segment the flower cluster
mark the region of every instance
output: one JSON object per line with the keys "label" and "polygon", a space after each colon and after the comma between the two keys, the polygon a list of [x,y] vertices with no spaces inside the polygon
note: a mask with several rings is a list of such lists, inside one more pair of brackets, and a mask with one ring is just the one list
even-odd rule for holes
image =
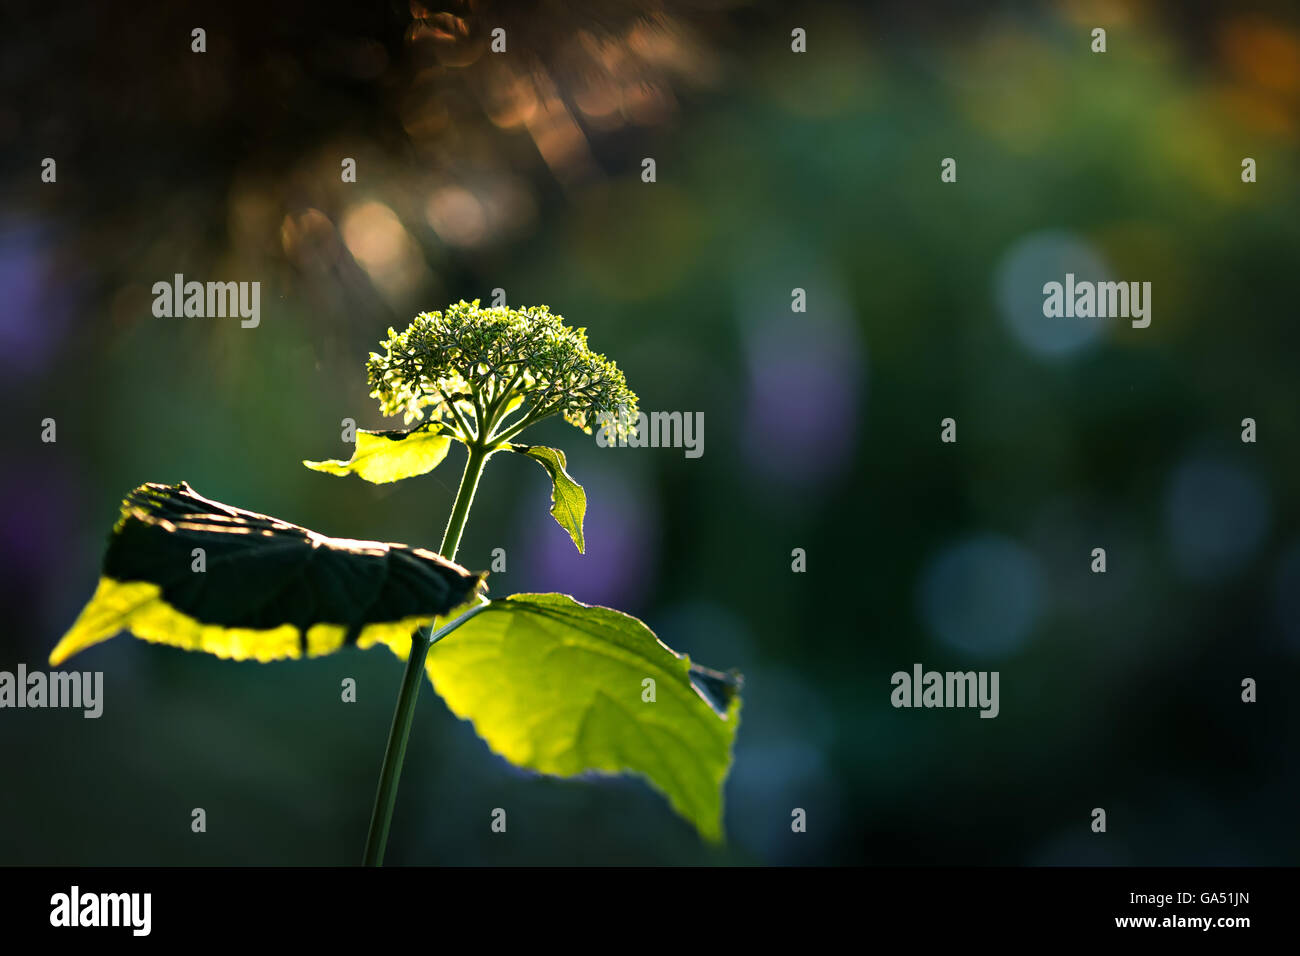
{"label": "flower cluster", "polygon": [[[390,331],[381,353],[371,353],[367,365],[368,382],[385,415],[405,414],[405,422],[439,420],[468,439],[505,440],[539,420],[557,414],[586,433],[615,415],[621,421],[636,420],[637,398],[614,363],[588,348],[584,328],[571,328],[545,305],[521,309],[481,308],[478,300],[453,304],[443,311],[420,313],[403,332]],[[520,415],[508,423],[505,419],[516,411]]]}

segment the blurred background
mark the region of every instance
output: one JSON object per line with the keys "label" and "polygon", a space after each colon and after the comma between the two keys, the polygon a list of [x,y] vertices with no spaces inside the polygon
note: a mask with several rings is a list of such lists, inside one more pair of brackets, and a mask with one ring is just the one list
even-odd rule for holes
{"label": "blurred background", "polygon": [[[1277,864],[1297,861],[1300,634],[1296,265],[1300,254],[1300,19],[1285,3],[850,4],[533,2],[31,3],[4,33],[0,136],[0,386],[7,422],[0,521],[0,669],[39,668],[90,595],[121,497],[140,482],[189,480],[202,494],[337,535],[437,546],[460,472],[458,452],[431,475],[383,488],[307,471],[300,460],[347,456],[340,420],[390,427],[365,389],[364,360],[390,327],[464,297],[550,304],[622,366],[644,409],[705,413],[704,457],[672,449],[606,449],[553,418],[534,440],[563,447],[590,500],[585,558],[549,516],[549,484],[535,464],[499,459],[486,473],[458,560],[478,570],[507,551],[491,593],[552,589],[633,612],[694,661],[745,672],[746,701],[726,803],[727,846],[709,848],[639,779],[552,780],[511,769],[424,688],[387,855],[394,864],[680,863]],[[383,650],[300,663],[239,664],[118,637],[70,664],[105,673],[105,712],[0,710],[0,864],[352,864],[359,860],[402,665]],[[1043,318],[1041,285],[1064,276],[1152,282],[1152,324]],[[918,662],[933,670],[999,670],[1002,712],[892,709],[890,675]],[[154,318],[151,285],[178,272],[193,280],[261,281],[262,320]],[[489,832],[491,808],[508,808],[509,838]],[[939,443],[942,418],[957,419],[958,444]],[[1108,573],[1089,573],[1093,547],[1107,548]],[[340,703],[341,678],[357,678],[358,702]],[[1094,806],[1108,810],[1108,833],[1089,831]],[[1258,703],[1241,703],[1242,678],[1259,681]],[[192,807],[206,808],[208,833],[190,832]],[[957,183],[940,183],[942,158],[957,159]],[[1107,29],[1107,53],[1090,52],[1092,28]],[[1239,440],[1244,417],[1257,419],[1258,443]],[[41,183],[42,158],[57,159],[57,183]],[[1242,158],[1257,160],[1258,183],[1241,182]],[[506,29],[507,53],[489,52],[493,28]],[[807,573],[791,572],[792,548],[807,549]],[[790,832],[794,807],[807,810],[807,833]],[[807,313],[791,313],[793,288],[807,290]],[[792,29],[807,30],[807,53],[791,52]],[[41,442],[42,419],[57,420],[57,443]],[[657,183],[641,182],[643,158],[656,159]],[[341,182],[342,159],[356,159],[357,182]],[[193,28],[206,29],[206,53],[191,52]]]}

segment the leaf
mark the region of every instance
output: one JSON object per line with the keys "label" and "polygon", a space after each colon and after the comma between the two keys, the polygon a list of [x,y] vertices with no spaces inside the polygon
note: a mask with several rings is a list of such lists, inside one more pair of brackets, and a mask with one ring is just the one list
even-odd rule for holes
{"label": "leaf", "polygon": [[[496,601],[431,648],[425,667],[435,688],[456,716],[470,721],[489,747],[515,765],[558,776],[571,776],[589,771],[642,773],[709,841],[722,839],[722,785],[731,764],[732,747],[739,720],[738,678],[692,666],[688,658],[669,649],[638,619],[609,608],[585,605],[563,594],[518,594]],[[643,701],[646,677],[655,680],[655,702]]]}
{"label": "leaf", "polygon": [[399,544],[331,538],[287,522],[205,499],[184,482],[174,486],[152,483],[135,488],[125,500],[109,542],[97,591],[49,658],[55,666],[77,652],[126,630],[142,639],[235,659],[269,660],[328,654],[349,643],[364,647],[406,636],[473,598],[486,575],[472,573],[426,550]]}
{"label": "leaf", "polygon": [[551,513],[559,525],[568,532],[580,553],[585,553],[585,540],[583,530],[583,523],[586,507],[586,498],[584,488],[575,482],[566,471],[566,458],[563,451],[544,446],[531,446],[514,443],[512,450],[537,460],[549,474],[553,483]]}
{"label": "leaf", "polygon": [[407,430],[357,430],[354,452],[350,460],[302,461],[309,469],[342,476],[353,473],[372,483],[387,483],[427,473],[435,468],[447,456],[452,437],[444,432],[441,423],[432,422]]}

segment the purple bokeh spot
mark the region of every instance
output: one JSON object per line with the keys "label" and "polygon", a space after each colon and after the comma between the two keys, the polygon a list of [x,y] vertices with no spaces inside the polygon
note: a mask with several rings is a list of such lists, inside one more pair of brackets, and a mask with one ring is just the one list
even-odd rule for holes
{"label": "purple bokeh spot", "polygon": [[[633,491],[616,473],[583,466],[582,479],[587,497],[587,510],[584,525],[586,553],[581,555],[568,535],[550,516],[549,488],[524,502],[527,516],[524,561],[528,591],[566,593],[583,602],[630,610],[638,608],[653,584],[648,578],[655,566],[659,544],[655,506]],[[631,448],[610,450],[607,454],[635,455],[645,450]]]}
{"label": "purple bokeh spot", "polygon": [[745,423],[745,448],[751,467],[770,478],[785,483],[802,485],[819,483],[842,470],[854,445],[862,368],[856,331],[840,323],[798,314],[793,322],[784,319],[766,321],[748,333],[750,384]]}
{"label": "purple bokeh spot", "polygon": [[7,224],[0,228],[0,301],[5,305],[0,311],[0,360],[8,376],[31,377],[42,370],[67,325],[70,299],[62,282],[52,282],[54,269],[46,249],[48,242],[38,229]]}
{"label": "purple bokeh spot", "polygon": [[34,468],[14,468],[0,483],[0,495],[6,506],[0,514],[0,557],[7,575],[25,577],[37,582],[54,572],[65,557],[60,551],[68,543],[71,527],[70,508],[75,499],[67,475],[42,466]]}
{"label": "purple bokeh spot", "polygon": [[[67,607],[69,587],[85,587],[85,581],[72,583],[68,572],[80,573],[83,569],[69,555],[69,548],[82,546],[77,518],[80,495],[72,477],[56,463],[14,462],[0,479],[0,495],[6,506],[0,514],[0,600],[10,612],[11,635],[19,649],[36,645],[49,627],[66,627],[76,609]],[[83,570],[93,575],[93,564]]]}

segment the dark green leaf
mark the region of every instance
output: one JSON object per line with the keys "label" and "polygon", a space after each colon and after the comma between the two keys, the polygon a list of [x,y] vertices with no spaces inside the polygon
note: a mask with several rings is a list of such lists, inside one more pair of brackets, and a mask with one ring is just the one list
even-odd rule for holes
{"label": "dark green leaf", "polygon": [[144,639],[233,658],[267,660],[325,654],[351,643],[366,647],[424,626],[474,597],[485,576],[472,573],[426,550],[399,544],[331,538],[287,522],[206,499],[183,483],[173,486],[152,483],[140,486],[127,497],[109,542],[98,591],[51,655],[54,664],[125,629]]}

